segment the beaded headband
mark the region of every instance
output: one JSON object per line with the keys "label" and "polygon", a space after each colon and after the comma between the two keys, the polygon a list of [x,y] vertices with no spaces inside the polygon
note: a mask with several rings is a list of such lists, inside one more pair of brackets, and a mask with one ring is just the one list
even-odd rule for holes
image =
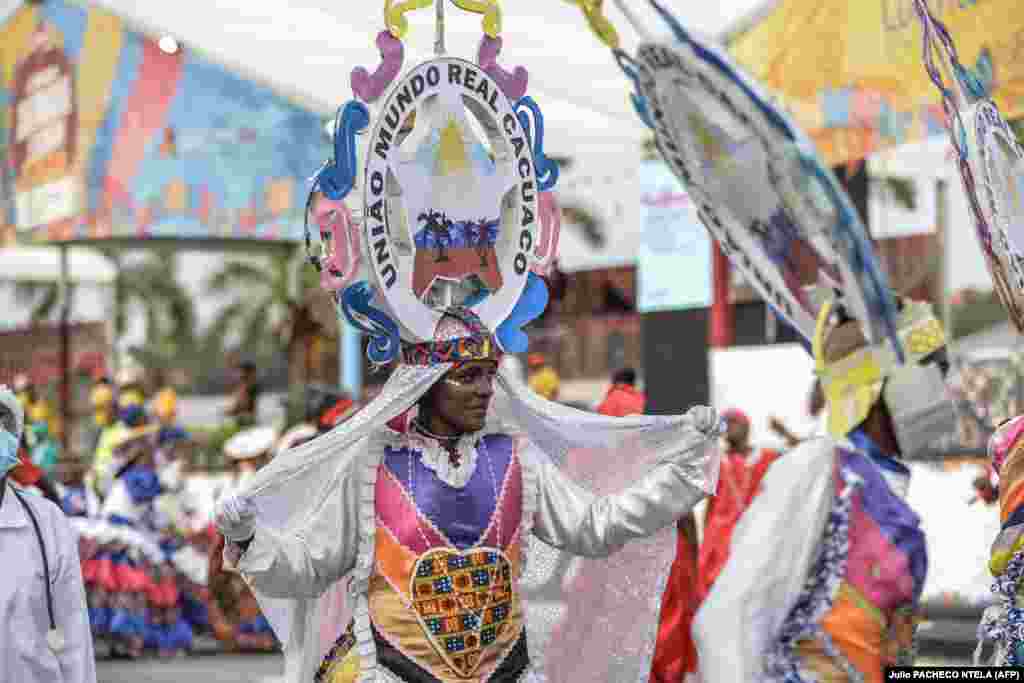
{"label": "beaded headband", "polygon": [[439,331],[443,330],[447,323],[457,321],[456,325],[461,328],[459,336],[447,339],[439,339],[435,341],[403,345],[403,360],[405,364],[425,366],[447,363],[458,363],[472,361],[500,361],[502,353],[498,344],[479,318],[470,310],[464,307],[452,307],[447,310],[444,317],[438,327]]}

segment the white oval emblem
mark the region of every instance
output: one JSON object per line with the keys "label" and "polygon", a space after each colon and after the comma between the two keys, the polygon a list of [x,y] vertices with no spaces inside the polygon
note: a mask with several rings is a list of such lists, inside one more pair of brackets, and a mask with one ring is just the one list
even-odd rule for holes
{"label": "white oval emblem", "polygon": [[973,108],[975,140],[968,139],[968,150],[974,143],[978,151],[975,176],[983,187],[974,189],[981,215],[975,218],[984,220],[985,226],[979,226],[979,237],[995,283],[997,292],[1017,328],[1024,331],[1024,152],[994,103],[986,100],[976,104]]}
{"label": "white oval emblem", "polygon": [[841,188],[816,159],[812,145],[751,79],[747,78],[723,52],[694,41],[672,45],[646,44],[637,49],[638,89],[647,102],[658,150],[697,204],[701,218],[731,260],[744,274],[748,282],[807,338],[813,338],[818,308],[810,287],[841,288],[854,316],[866,323],[869,337],[875,340],[886,333],[879,311],[894,310],[882,274],[865,261],[870,248],[865,236],[856,237],[855,212]]}
{"label": "white oval emblem", "polygon": [[[383,301],[411,341],[431,341],[445,305],[467,303],[492,332],[510,314],[526,285],[538,232],[537,191],[532,147],[511,103],[494,81],[475,64],[452,57],[423,62],[397,83],[381,109],[367,153],[364,193],[364,230],[369,266]],[[449,283],[460,299],[441,303],[433,299],[437,283]],[[473,121],[486,139],[486,146],[476,135]]]}

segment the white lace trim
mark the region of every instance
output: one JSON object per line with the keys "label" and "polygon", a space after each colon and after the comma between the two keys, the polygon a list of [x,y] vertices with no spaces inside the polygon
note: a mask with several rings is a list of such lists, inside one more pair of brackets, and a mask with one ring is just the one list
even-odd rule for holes
{"label": "white lace trim", "polygon": [[359,544],[356,566],[348,586],[350,598],[355,598],[355,608],[353,614],[353,628],[357,648],[362,666],[359,679],[360,683],[374,683],[378,680],[377,652],[371,629],[368,602],[368,587],[374,564],[376,526],[375,513],[375,492],[378,469],[383,457],[383,450],[371,441],[369,453],[361,467],[360,478]]}
{"label": "white lace trim", "polygon": [[475,472],[478,460],[477,444],[484,432],[475,432],[462,435],[459,440],[456,449],[460,457],[457,465],[452,463],[448,453],[438,441],[410,429],[407,434],[390,433],[390,445],[394,448],[408,448],[420,453],[421,462],[446,484],[454,488],[461,489],[467,485]]}

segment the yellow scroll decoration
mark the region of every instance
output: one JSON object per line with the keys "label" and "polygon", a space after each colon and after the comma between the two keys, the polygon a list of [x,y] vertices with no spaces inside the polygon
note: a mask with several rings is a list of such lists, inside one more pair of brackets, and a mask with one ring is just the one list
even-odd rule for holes
{"label": "yellow scroll decoration", "polygon": [[391,35],[400,40],[404,38],[408,30],[408,21],[405,16],[408,12],[433,6],[434,0],[385,0],[384,16],[386,26]]}
{"label": "yellow scroll decoration", "polygon": [[465,11],[483,15],[483,30],[490,38],[498,38],[502,29],[502,15],[500,6],[498,0],[451,0],[456,6]]}
{"label": "yellow scroll decoration", "polygon": [[580,7],[591,30],[603,44],[612,49],[620,49],[620,38],[614,25],[604,14],[603,8],[604,0],[566,0],[571,4]]}

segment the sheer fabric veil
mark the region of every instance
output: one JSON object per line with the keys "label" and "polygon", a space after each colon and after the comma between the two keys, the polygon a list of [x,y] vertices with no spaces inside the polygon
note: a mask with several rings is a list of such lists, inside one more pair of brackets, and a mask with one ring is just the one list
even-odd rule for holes
{"label": "sheer fabric veil", "polygon": [[[577,559],[555,550],[531,537],[521,589],[527,603],[528,641],[532,660],[549,670],[552,681],[568,681],[567,675],[586,661],[598,677],[585,679],[621,682],[648,680],[662,594],[675,550],[675,526],[670,525],[653,537],[632,543],[607,559]],[[710,494],[717,484],[718,455],[715,443],[718,425],[696,424],[691,415],[614,418],[581,411],[544,400],[511,374],[499,373],[486,429],[525,436],[535,447],[523,456],[528,466],[552,462],[597,495],[618,492],[669,455],[688,453],[684,469],[688,481]],[[451,367],[450,363],[429,367],[399,365],[379,395],[349,420],[322,437],[280,454],[254,476],[242,494],[256,504],[259,525],[285,533],[302,528],[322,501],[337,491],[344,465],[377,445],[372,438],[389,429],[386,424],[409,410]],[[310,683],[322,658],[351,620],[353,597],[347,576],[316,599],[276,599],[258,593],[256,597],[285,650],[287,683]],[[373,525],[372,509],[360,523]]]}

